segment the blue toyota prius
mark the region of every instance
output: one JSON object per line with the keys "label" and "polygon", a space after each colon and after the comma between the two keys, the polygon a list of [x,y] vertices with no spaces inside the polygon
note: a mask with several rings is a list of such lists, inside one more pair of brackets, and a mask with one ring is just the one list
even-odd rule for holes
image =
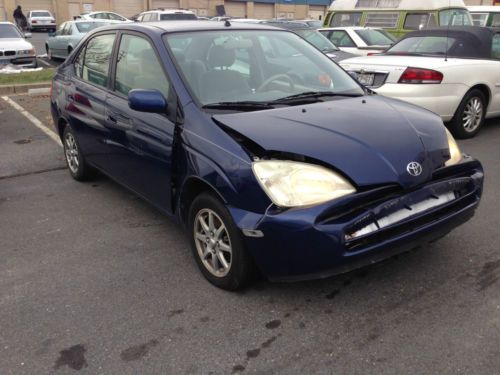
{"label": "blue toyota prius", "polygon": [[480,162],[462,153],[437,115],[410,104],[376,95],[366,90],[326,56],[292,32],[267,26],[228,22],[180,21],[167,23],[123,24],[102,28],[89,33],[57,71],[51,95],[51,112],[62,140],[69,172],[77,180],[87,180],[97,169],[141,196],[165,213],[179,220],[187,231],[193,254],[203,275],[216,286],[234,291],[248,284],[257,270],[272,280],[294,280],[325,277],[374,262],[436,240],[472,217],[482,194],[483,172]]}

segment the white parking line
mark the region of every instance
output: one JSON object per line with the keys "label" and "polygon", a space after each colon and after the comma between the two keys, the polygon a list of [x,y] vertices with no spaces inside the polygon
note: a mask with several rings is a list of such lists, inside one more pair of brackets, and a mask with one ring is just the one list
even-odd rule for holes
{"label": "white parking line", "polygon": [[41,58],[38,58],[37,60],[46,66],[51,67],[53,66],[48,62]]}
{"label": "white parking line", "polygon": [[62,147],[62,145],[59,137],[53,130],[49,128],[45,125],[39,120],[21,106],[7,96],[2,96],[2,99],[5,101],[24,116],[34,125],[48,136],[57,144]]}

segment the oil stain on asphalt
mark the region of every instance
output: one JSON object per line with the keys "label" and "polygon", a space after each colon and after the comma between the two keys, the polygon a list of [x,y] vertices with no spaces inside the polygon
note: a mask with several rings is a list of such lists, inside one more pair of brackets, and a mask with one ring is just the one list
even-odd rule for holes
{"label": "oil stain on asphalt", "polygon": [[158,345],[159,343],[157,339],[153,339],[145,343],[140,345],[134,346],[124,350],[120,355],[121,359],[126,362],[135,361],[140,359],[147,355],[150,349]]}
{"label": "oil stain on asphalt", "polygon": [[85,355],[86,349],[84,345],[80,344],[71,347],[67,349],[60,351],[60,356],[55,363],[54,370],[58,370],[61,366],[67,366],[72,369],[77,371],[83,368],[88,366],[87,362],[84,355]]}

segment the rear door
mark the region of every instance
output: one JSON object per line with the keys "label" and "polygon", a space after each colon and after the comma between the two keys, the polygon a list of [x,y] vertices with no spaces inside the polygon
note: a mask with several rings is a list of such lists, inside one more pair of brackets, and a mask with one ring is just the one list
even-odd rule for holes
{"label": "rear door", "polygon": [[[114,89],[106,95],[106,126],[109,130],[109,135],[107,158],[110,173],[113,177],[167,212],[171,212],[171,167],[172,147],[175,127],[176,103],[176,96],[165,72],[154,45],[145,35],[137,33],[123,33],[120,38],[116,61],[114,67]],[[162,93],[168,102],[168,109],[165,114],[137,112],[128,107],[128,92],[133,89],[155,89]]]}
{"label": "rear door", "polygon": [[116,32],[106,32],[92,37],[86,42],[84,47],[80,49],[74,62],[74,71],[66,92],[66,104],[65,109],[70,122],[82,150],[89,162],[104,170],[109,166],[106,154],[107,149],[105,141],[109,132],[105,120],[105,103],[109,82],[110,63],[116,38]]}

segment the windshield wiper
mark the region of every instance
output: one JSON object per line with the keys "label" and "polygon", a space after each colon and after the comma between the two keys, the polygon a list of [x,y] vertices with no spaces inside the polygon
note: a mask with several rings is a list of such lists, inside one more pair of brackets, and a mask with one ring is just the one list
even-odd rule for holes
{"label": "windshield wiper", "polygon": [[305,92],[288,96],[274,100],[268,103],[280,103],[302,99],[318,99],[322,97],[336,97],[340,96],[351,97],[356,97],[363,96],[363,94],[355,93],[348,93],[336,92],[338,93],[327,91],[308,91],[310,92]]}
{"label": "windshield wiper", "polygon": [[201,108],[208,109],[220,109],[224,110],[224,109],[244,111],[248,111],[275,108],[268,103],[264,102],[250,101],[237,101],[235,102],[222,102],[206,104]]}

